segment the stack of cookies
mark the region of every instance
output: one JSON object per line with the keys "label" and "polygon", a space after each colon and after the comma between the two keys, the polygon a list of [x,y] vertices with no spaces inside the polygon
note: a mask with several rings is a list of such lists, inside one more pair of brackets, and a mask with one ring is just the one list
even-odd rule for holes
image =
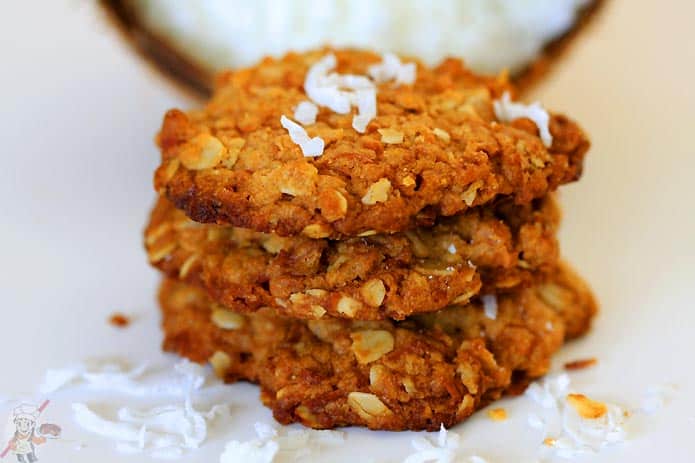
{"label": "stack of cookies", "polygon": [[166,275],[160,291],[165,348],[198,362],[210,362],[218,375],[228,381],[246,380],[260,384],[262,400],[280,423],[300,422],[315,429],[359,424],[374,429],[434,429],[455,424],[505,393],[517,393],[548,370],[551,356],[565,340],[584,334],[597,308],[590,290],[559,258],[556,234],[561,216],[552,192],[562,184],[578,180],[589,143],[580,128],[566,117],[511,101],[508,79],[475,76],[458,60],[450,59],[431,69],[414,60],[351,50],[319,50],[261,61],[256,67],[220,74],[213,99],[201,111],[168,111],[158,138],[163,160],[154,177],[158,198],[145,237],[149,260]]}

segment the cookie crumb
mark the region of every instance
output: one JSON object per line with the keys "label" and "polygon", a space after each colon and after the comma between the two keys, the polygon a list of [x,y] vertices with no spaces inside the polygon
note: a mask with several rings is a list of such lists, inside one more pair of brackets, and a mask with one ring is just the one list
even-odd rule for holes
{"label": "cookie crumb", "polygon": [[487,414],[490,419],[494,421],[503,421],[507,420],[508,417],[506,409],[502,408],[498,408],[494,409],[488,410]]}
{"label": "cookie crumb", "polygon": [[111,325],[120,328],[124,328],[130,325],[131,321],[129,317],[124,314],[119,312],[115,312],[110,316],[108,320]]}
{"label": "cookie crumb", "polygon": [[568,404],[572,406],[582,418],[591,419],[596,419],[604,416],[607,412],[607,407],[604,403],[593,400],[582,394],[568,394],[566,398]]}
{"label": "cookie crumb", "polygon": [[579,370],[591,367],[597,364],[597,359],[593,357],[592,358],[580,359],[568,362],[563,365],[566,370]]}

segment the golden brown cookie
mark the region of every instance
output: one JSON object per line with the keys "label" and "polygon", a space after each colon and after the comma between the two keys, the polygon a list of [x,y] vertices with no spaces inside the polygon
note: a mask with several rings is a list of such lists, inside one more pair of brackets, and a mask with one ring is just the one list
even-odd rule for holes
{"label": "golden brown cookie", "polygon": [[320,137],[326,145],[320,157],[306,157],[281,124],[283,114],[291,118],[298,103],[308,100],[303,87],[308,69],[327,54],[336,53],[337,72],[366,75],[368,66],[382,61],[380,56],[369,52],[320,50],[301,54],[290,54],[278,60],[268,58],[255,67],[221,74],[213,99],[200,111],[168,111],[158,138],[163,160],[155,175],[155,188],[195,221],[232,225],[285,236],[301,234],[314,238],[356,236],[367,233],[390,233],[432,223],[436,216],[450,216],[505,196],[523,205],[579,177],[589,142],[579,127],[564,116],[551,114],[548,125],[553,144],[546,148],[535,124],[524,117],[505,124],[496,118],[492,102],[510,89],[505,80],[479,77],[467,70],[459,60],[450,59],[433,69],[418,63],[415,85],[395,85],[392,81],[377,85],[377,114],[361,134],[352,127],[353,113],[338,114],[322,106],[315,123],[305,126],[310,137]]}
{"label": "golden brown cookie", "polygon": [[223,309],[211,302],[200,289],[173,280],[165,280],[160,292],[160,302],[163,312],[164,348],[199,362],[210,362],[218,375],[229,381],[245,380],[260,383],[262,401],[272,409],[276,419],[283,424],[299,422],[314,429],[353,425],[392,430],[417,429],[437,430],[440,425],[451,426],[506,392],[520,392],[529,381],[544,374],[548,369],[550,357],[560,346],[565,337],[565,326],[573,322],[562,317],[572,314],[586,318],[595,311],[593,299],[584,286],[574,287],[561,283],[564,289],[578,294],[567,300],[581,304],[569,310],[548,305],[540,296],[536,287],[498,296],[494,318],[477,302],[402,321],[375,321],[367,322],[332,319],[303,321],[282,316],[269,307],[250,314],[242,314]]}
{"label": "golden brown cookie", "polygon": [[232,227],[200,224],[192,221],[165,199],[159,198],[144,236],[150,262],[169,276],[181,279],[206,289],[213,300],[235,310],[256,310],[264,306],[272,306],[284,314],[305,319],[314,319],[329,316],[354,319],[402,319],[411,314],[434,311],[454,303],[464,303],[479,292],[487,293],[505,291],[543,279],[557,264],[558,246],[555,234],[561,216],[553,196],[549,196],[526,205],[515,205],[509,200],[471,209],[458,216],[440,219],[433,227],[416,229],[391,235],[373,235],[339,241],[301,237],[283,237]]}
{"label": "golden brown cookie", "polygon": [[564,320],[567,339],[572,339],[580,336],[588,331],[594,317],[598,311],[598,304],[588,284],[566,262],[560,261],[553,277],[536,286],[536,292],[543,302],[552,307]]}

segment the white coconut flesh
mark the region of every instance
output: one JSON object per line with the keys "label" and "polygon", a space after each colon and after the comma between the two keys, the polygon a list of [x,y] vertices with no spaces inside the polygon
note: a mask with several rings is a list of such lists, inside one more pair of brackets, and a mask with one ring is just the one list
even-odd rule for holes
{"label": "white coconut flesh", "polygon": [[429,2],[418,0],[254,0],[129,0],[141,23],[151,32],[192,62],[208,71],[252,65],[266,55],[280,56],[290,50],[302,51],[326,45],[366,48],[381,52],[393,52],[417,57],[432,66],[449,56],[463,58],[471,69],[481,73],[494,74],[506,69],[513,73],[521,71],[536,59],[548,43],[570,30],[589,0],[440,0]]}

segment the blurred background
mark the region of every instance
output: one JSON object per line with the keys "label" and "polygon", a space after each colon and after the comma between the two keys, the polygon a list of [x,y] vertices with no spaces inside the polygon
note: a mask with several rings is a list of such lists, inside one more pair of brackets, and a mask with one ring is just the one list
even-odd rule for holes
{"label": "blurred background", "polygon": [[[34,392],[46,368],[93,356],[115,354],[147,359],[160,359],[158,317],[154,299],[157,277],[148,266],[140,236],[153,199],[152,174],[159,156],[152,140],[167,108],[186,108],[201,104],[197,94],[174,82],[134,50],[133,43],[95,1],[6,2],[0,19],[1,95],[0,242],[0,356],[5,371],[0,376],[0,399]],[[564,188],[561,197],[565,212],[560,240],[564,252],[594,287],[603,308],[591,334],[563,350],[556,362],[596,355],[600,365],[578,375],[577,387],[623,403],[635,403],[648,385],[669,381],[679,386],[674,403],[648,422],[626,449],[590,460],[645,462],[667,457],[674,462],[692,461],[695,449],[691,431],[695,425],[695,374],[690,366],[695,345],[691,327],[695,322],[695,180],[695,149],[691,140],[695,132],[695,41],[692,28],[695,4],[686,0],[605,0],[601,10],[563,53],[560,61],[522,96],[529,102],[539,98],[546,107],[569,114],[585,128],[593,142],[582,181]],[[498,446],[499,433],[517,434],[511,424],[493,429],[494,424],[474,420],[466,429],[467,440],[503,459],[513,452]],[[128,330],[119,330],[107,324],[108,315],[117,310],[134,317]],[[397,436],[390,435],[380,452],[405,451]],[[242,392],[261,408],[253,387]]]}

